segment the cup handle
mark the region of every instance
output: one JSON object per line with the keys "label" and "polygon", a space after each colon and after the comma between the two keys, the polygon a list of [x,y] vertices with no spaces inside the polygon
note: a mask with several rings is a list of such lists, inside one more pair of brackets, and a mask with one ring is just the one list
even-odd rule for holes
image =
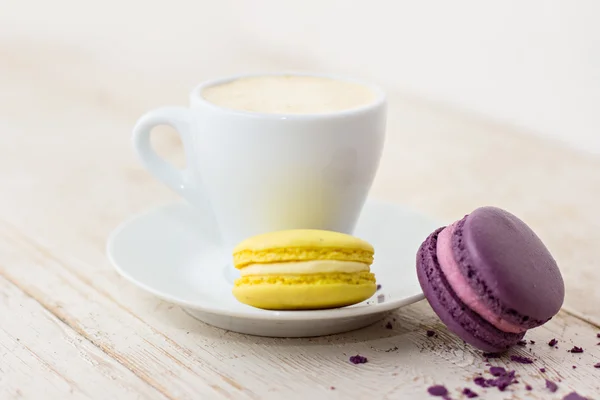
{"label": "cup handle", "polygon": [[[191,173],[190,167],[192,150],[192,140],[193,116],[190,108],[178,107],[163,107],[151,111],[140,117],[133,129],[133,146],[140,161],[145,168],[160,181],[186,199],[192,201],[198,194],[199,188],[195,186]],[[178,133],[183,144],[187,167],[181,170],[175,167],[156,154],[150,143],[150,134],[152,129],[160,125],[167,125],[173,127]]]}

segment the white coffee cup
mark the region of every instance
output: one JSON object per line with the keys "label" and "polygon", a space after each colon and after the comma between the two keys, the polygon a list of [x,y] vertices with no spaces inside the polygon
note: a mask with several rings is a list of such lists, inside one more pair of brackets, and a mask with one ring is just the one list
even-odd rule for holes
{"label": "white coffee cup", "polygon": [[[378,168],[384,142],[386,119],[386,101],[384,92],[375,86],[350,79],[318,74],[292,73],[270,73],[230,77],[206,82],[195,88],[190,94],[190,107],[166,107],[151,111],[141,117],[133,130],[133,145],[144,167],[158,179],[196,207],[205,207],[208,200],[227,249],[250,236],[271,231],[301,228],[325,229],[352,234]],[[204,89],[250,76],[283,76],[311,76],[361,84],[371,89],[374,95],[372,102],[356,108],[332,112],[291,114],[251,112],[221,107],[206,100],[202,95]],[[187,165],[185,169],[179,170],[158,156],[150,145],[150,131],[157,125],[168,125],[177,130],[182,139]]]}

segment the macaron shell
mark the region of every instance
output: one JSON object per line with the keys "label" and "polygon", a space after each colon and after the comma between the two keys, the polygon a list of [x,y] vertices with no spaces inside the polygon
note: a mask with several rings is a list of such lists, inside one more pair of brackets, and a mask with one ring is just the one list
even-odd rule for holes
{"label": "macaron shell", "polygon": [[311,284],[281,285],[264,283],[262,284],[234,286],[233,293],[238,301],[254,307],[271,310],[294,310],[323,309],[347,306],[361,302],[371,297],[376,291],[376,286],[374,282],[360,284],[332,283],[323,284]]}
{"label": "macaron shell", "polygon": [[467,308],[456,295],[445,278],[439,266],[436,253],[437,247],[437,237],[442,227],[431,234],[420,247],[417,254],[417,274],[422,289],[429,303],[434,311],[448,328],[466,342],[486,352],[499,352],[504,351],[511,347],[524,337],[525,333],[516,334],[502,332],[474,312]]}
{"label": "macaron shell", "polygon": [[504,210],[493,207],[483,207],[474,211],[458,223],[453,240],[453,248],[459,265],[472,288],[478,293],[489,308],[506,320],[529,329],[545,323],[559,311],[564,301],[564,283],[559,269],[553,257],[537,235],[520,219]]}
{"label": "macaron shell", "polygon": [[239,243],[233,250],[234,253],[245,250],[254,250],[252,251],[293,248],[330,248],[353,249],[361,249],[372,253],[374,250],[371,244],[365,241],[350,235],[338,232],[312,229],[296,229],[292,230],[287,230],[271,232],[254,236],[247,239]]}
{"label": "macaron shell", "polygon": [[370,265],[373,261],[374,249],[370,244],[353,236],[337,232],[319,230],[300,229],[296,230],[278,231],[255,236],[245,240],[236,246],[233,252],[234,265],[238,269],[250,264],[259,263],[269,263],[293,261],[318,260],[335,260],[361,262]]}

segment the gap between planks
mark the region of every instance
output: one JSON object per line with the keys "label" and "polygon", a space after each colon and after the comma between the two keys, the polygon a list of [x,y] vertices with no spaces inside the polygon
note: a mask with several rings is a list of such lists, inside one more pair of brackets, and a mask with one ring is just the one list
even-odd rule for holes
{"label": "gap between planks", "polygon": [[598,320],[592,317],[589,317],[575,310],[568,306],[564,306],[560,309],[567,314],[573,317],[589,324],[599,329],[600,329],[600,320]]}

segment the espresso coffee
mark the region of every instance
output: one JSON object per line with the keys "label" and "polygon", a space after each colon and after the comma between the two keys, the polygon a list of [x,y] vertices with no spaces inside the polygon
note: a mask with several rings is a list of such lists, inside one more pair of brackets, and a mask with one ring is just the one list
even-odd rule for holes
{"label": "espresso coffee", "polygon": [[253,112],[273,114],[312,114],[329,113],[357,108],[374,102],[377,94],[367,86],[347,81],[313,76],[291,75],[275,75],[273,76],[261,76],[240,78],[229,82],[205,88],[201,93],[202,97],[211,103],[225,108]]}

